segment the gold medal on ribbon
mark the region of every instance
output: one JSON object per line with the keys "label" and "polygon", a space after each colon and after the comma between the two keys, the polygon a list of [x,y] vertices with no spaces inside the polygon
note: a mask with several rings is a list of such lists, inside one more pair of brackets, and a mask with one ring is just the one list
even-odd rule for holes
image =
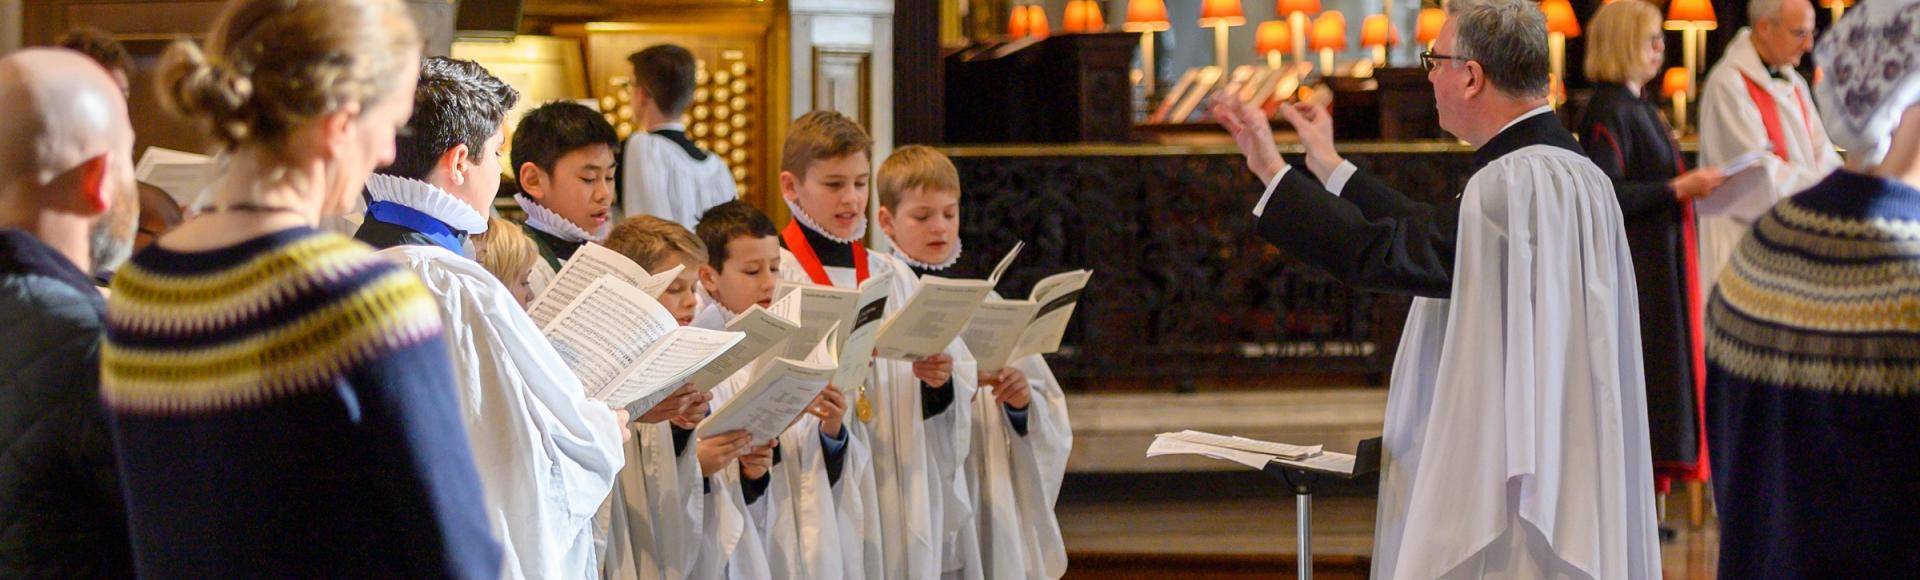
{"label": "gold medal on ribbon", "polygon": [[873,406],[863,387],[856,399],[855,410],[857,418],[864,423],[871,423],[873,418],[874,412]]}

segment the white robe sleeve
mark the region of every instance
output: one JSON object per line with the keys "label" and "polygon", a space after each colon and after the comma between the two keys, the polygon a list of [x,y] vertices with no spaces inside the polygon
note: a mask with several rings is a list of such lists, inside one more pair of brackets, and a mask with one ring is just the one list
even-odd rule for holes
{"label": "white robe sleeve", "polygon": [[698,464],[696,442],[690,438],[683,453],[675,454],[670,422],[635,425],[635,437],[625,446],[630,465],[620,475],[614,506],[622,510],[615,522],[624,522],[624,527],[613,530],[615,557],[609,556],[607,577],[622,579],[693,578],[706,537],[704,531],[706,499],[704,495],[705,483]]}
{"label": "white robe sleeve", "polygon": [[993,400],[990,392],[982,392],[974,403],[973,445],[966,472],[974,498],[971,539],[985,578],[1058,578],[1066,572],[1066,551],[1054,509],[1073,441],[1064,394],[1043,358],[1032,354],[1010,363],[1028,377],[1031,393],[1024,436],[1015,430],[1003,406]]}
{"label": "white robe sleeve", "polygon": [[613,487],[613,477],[625,461],[620,451],[620,437],[613,413],[605,404],[585,398],[583,387],[515,301],[510,292],[478,264],[439,247],[403,246],[382,251],[418,274],[435,297],[445,320],[467,430],[479,473],[485,487],[489,517],[507,552],[503,575],[512,578],[578,578],[592,576],[598,565],[593,536],[593,517]]}
{"label": "white robe sleeve", "polygon": [[[1463,202],[1452,298],[1444,303],[1444,339],[1438,344],[1407,345],[1400,355],[1440,352],[1431,383],[1397,363],[1388,414],[1387,473],[1383,474],[1374,577],[1396,579],[1522,577],[1658,578],[1660,574],[1635,286],[1620,213],[1607,178],[1582,155],[1540,145],[1505,156],[1470,179]],[[1430,407],[1408,414],[1407,399],[1426,400]]]}

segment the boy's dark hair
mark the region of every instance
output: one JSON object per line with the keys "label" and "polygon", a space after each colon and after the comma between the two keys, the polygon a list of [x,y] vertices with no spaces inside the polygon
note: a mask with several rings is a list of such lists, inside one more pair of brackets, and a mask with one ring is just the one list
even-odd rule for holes
{"label": "boy's dark hair", "polygon": [[516,127],[511,142],[511,172],[517,179],[524,164],[531,163],[549,174],[554,171],[558,159],[573,151],[595,145],[605,145],[617,153],[621,147],[615,128],[593,109],[572,101],[553,101],[526,112]]}
{"label": "boy's dark hair", "polygon": [[68,31],[56,41],[56,46],[80,52],[110,71],[118,70],[124,74],[130,74],[132,70],[132,58],[124,46],[105,30],[90,26],[79,26]]}
{"label": "boy's dark hair", "polygon": [[696,60],[693,54],[683,47],[672,44],[662,44],[649,47],[629,55],[628,60],[631,65],[635,83],[646,91],[656,104],[661,113],[669,117],[676,117],[683,113],[690,104],[694,92]]}
{"label": "boy's dark hair", "polygon": [[480,162],[484,142],[501,130],[506,114],[518,101],[519,93],[475,62],[441,57],[431,57],[423,60],[414,99],[413,113],[401,135],[397,137],[395,161],[377,171],[383,174],[424,181],[442,156],[453,147],[464,144],[469,148],[468,160]]}
{"label": "boy's dark hair", "polygon": [[717,270],[721,270],[728,257],[727,244],[732,240],[744,237],[763,238],[777,236],[778,232],[769,217],[749,203],[739,200],[733,200],[711,208],[701,215],[695,231],[707,249],[709,265]]}

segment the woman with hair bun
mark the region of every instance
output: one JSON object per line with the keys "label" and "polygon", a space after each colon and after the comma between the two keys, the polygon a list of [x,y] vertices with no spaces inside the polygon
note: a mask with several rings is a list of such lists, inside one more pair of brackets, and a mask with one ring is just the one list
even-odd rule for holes
{"label": "woman with hair bun", "polygon": [[143,577],[498,577],[502,553],[489,528],[434,302],[416,278],[357,242],[313,228],[358,195],[369,172],[393,159],[395,134],[410,114],[421,43],[409,16],[397,0],[231,0],[217,20],[204,51],[189,41],[171,47],[160,65],[158,92],[168,110],[199,123],[221,147],[224,167],[201,212],[133,258],[114,278],[102,354],[102,391],[113,425],[138,571]]}

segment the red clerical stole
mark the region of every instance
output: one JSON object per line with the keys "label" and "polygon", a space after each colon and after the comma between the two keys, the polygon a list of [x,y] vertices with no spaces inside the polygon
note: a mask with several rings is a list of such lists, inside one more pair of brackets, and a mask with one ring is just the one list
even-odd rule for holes
{"label": "red clerical stole", "polygon": [[[834,286],[827,274],[820,259],[809,243],[798,220],[792,220],[782,232],[782,237],[788,248],[814,283],[824,286]],[[866,281],[869,276],[869,264],[866,258],[864,245],[858,241],[851,243],[854,259],[854,267],[856,274],[856,286]]]}

